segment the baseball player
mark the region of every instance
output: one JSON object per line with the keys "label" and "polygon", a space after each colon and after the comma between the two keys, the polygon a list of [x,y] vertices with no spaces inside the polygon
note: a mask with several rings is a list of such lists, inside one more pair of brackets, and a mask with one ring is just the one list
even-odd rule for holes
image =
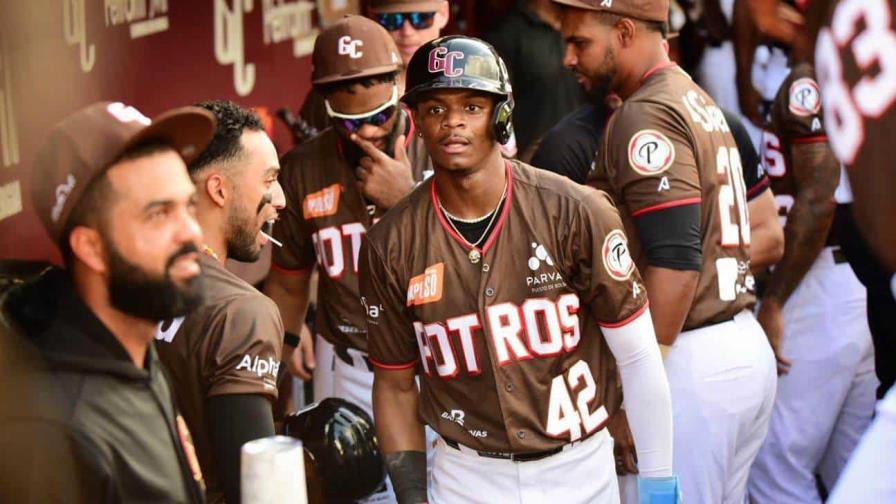
{"label": "baseball player", "polygon": [[749,265],[750,230],[740,155],[720,108],[668,58],[663,43],[668,3],[664,0],[639,1],[561,0],[564,5],[562,32],[567,43],[566,64],[575,70],[581,80],[620,95],[624,104],[613,114],[598,152],[595,185],[608,190],[618,205],[632,241],[633,258],[644,274],[658,342],[669,347],[665,362],[671,388],[675,427],[675,469],[680,475],[684,498],[693,503],[743,502],[748,471],[766,433],[773,402],[775,381],[774,358],[764,334],[749,309],[755,300]]}
{"label": "baseball player", "polygon": [[767,282],[758,317],[775,351],[780,374],[775,406],[767,438],[751,471],[748,493],[757,502],[822,502],[816,488],[815,475],[818,471],[826,488],[831,488],[873,415],[877,382],[874,374],[873,349],[866,311],[866,294],[839,248],[839,240],[831,227],[835,204],[835,192],[839,179],[839,164],[830,149],[821,118],[821,99],[812,66],[803,62],[794,67],[777,94],[771,110],[770,141],[781,149],[764,157],[775,162],[766,167],[785,218],[786,250]]}
{"label": "baseball player", "polygon": [[370,411],[373,372],[368,360],[364,311],[358,296],[358,254],[368,228],[431,172],[427,154],[406,109],[401,106],[396,78],[401,61],[394,43],[386,31],[372,20],[359,16],[347,16],[320,34],[314,46],[312,81],[325,97],[332,126],[285,156],[280,180],[286,194],[287,209],[275,226],[274,236],[285,244],[273,252],[273,262],[266,290],[280,307],[287,330],[298,334],[307,306],[311,269],[317,264],[319,273],[316,331],[334,347],[333,395],[351,401]]}
{"label": "baseball player", "polygon": [[215,135],[210,144],[187,168],[197,189],[196,215],[203,232],[204,244],[200,262],[205,278],[205,303],[188,317],[163,322],[156,337],[159,355],[169,371],[184,418],[194,435],[197,455],[206,478],[208,502],[238,502],[240,494],[240,448],[246,442],[275,434],[271,404],[277,399],[277,377],[281,355],[283,328],[276,304],[223,266],[228,257],[245,262],[257,261],[262,247],[269,240],[262,229],[268,229],[286,202],[278,181],[279,163],[274,146],[256,115],[228,101],[198,103],[218,119]]}
{"label": "baseball player", "polygon": [[[616,502],[618,498],[610,438],[604,428],[607,418],[618,406],[618,370],[639,451],[643,491],[663,493],[675,503],[677,482],[671,471],[671,424],[669,398],[651,323],[644,285],[629,256],[620,219],[605,194],[501,156],[499,144],[509,139],[513,103],[506,68],[492,47],[478,39],[445,37],[422,46],[408,67],[408,103],[432,159],[436,174],[402,201],[371,229],[361,253],[361,299],[367,312],[370,359],[375,366],[374,409],[378,437],[400,502],[567,502]],[[422,420],[440,435],[433,458],[432,483],[427,494]],[[415,382],[415,371],[420,371],[420,393]],[[427,237],[423,248],[416,237]]]}

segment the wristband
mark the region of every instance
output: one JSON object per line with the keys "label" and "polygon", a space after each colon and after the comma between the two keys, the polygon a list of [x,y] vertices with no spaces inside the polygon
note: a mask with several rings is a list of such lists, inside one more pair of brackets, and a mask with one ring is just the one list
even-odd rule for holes
{"label": "wristband", "polygon": [[674,475],[668,477],[646,478],[638,477],[637,481],[639,497],[639,504],[678,504],[682,503],[679,485],[678,477]]}
{"label": "wristband", "polygon": [[283,344],[291,346],[295,348],[299,347],[300,337],[294,333],[287,331],[284,335],[283,340]]}

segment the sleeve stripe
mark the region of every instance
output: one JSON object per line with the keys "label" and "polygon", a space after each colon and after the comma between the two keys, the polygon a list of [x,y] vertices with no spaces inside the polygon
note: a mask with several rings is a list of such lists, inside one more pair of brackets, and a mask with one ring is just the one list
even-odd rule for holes
{"label": "sleeve stripe", "polygon": [[417,359],[405,364],[388,364],[380,362],[368,356],[369,361],[376,367],[387,370],[404,370],[412,368],[417,365]]}
{"label": "sleeve stripe", "polygon": [[602,328],[614,329],[623,327],[634,321],[644,314],[649,307],[649,302],[645,302],[641,307],[628,317],[620,321],[611,323],[602,322],[598,321],[598,325]]}
{"label": "sleeve stripe", "polygon": [[698,204],[702,201],[700,196],[678,200],[666,202],[640,209],[631,213],[631,217],[637,217],[652,212],[674,207],[689,205],[694,204]]}
{"label": "sleeve stripe", "polygon": [[817,136],[812,136],[796,138],[792,139],[792,144],[800,144],[819,143],[828,141],[827,135],[815,135]]}
{"label": "sleeve stripe", "polygon": [[747,191],[747,195],[748,201],[761,193],[770,186],[770,180],[767,176],[763,176],[763,178]]}
{"label": "sleeve stripe", "polygon": [[297,275],[311,270],[312,266],[304,268],[292,269],[285,268],[276,264],[277,263],[271,262],[271,268],[276,270],[280,273],[286,275]]}

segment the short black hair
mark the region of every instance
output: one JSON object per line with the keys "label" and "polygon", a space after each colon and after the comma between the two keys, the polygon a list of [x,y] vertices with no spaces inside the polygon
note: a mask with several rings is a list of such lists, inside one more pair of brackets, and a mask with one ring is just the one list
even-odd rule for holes
{"label": "short black hair", "polygon": [[320,84],[315,86],[318,91],[326,97],[338,91],[347,91],[351,93],[351,88],[357,85],[361,85],[365,88],[369,88],[382,83],[390,83],[395,82],[398,72],[398,71],[353,79]]}
{"label": "short black hair", "polygon": [[[107,169],[90,181],[70,213],[58,243],[65,266],[70,269],[72,265],[74,256],[70,246],[69,236],[74,228],[80,226],[88,226],[97,228],[104,232],[109,212],[109,207],[113,203],[116,193],[109,180]],[[149,140],[131,147],[108,166],[110,167],[120,162],[137,159],[174,148],[167,143],[159,140]]]}
{"label": "short black hair", "polygon": [[207,166],[213,163],[232,159],[240,154],[242,147],[240,141],[242,135],[245,130],[254,131],[264,131],[264,127],[259,116],[250,110],[245,109],[230,101],[224,100],[198,102],[195,106],[203,108],[213,113],[217,120],[217,126],[213,139],[198,157],[188,165],[188,172],[193,176]]}

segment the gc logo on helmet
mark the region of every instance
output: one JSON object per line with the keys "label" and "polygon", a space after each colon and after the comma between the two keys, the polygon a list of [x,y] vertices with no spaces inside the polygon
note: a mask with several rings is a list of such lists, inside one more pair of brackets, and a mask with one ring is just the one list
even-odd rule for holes
{"label": "gc logo on helmet", "polygon": [[498,96],[499,100],[495,105],[492,121],[495,138],[502,145],[508,143],[512,136],[513,130],[511,119],[514,106],[509,74],[502,60],[492,46],[482,40],[459,36],[447,36],[432,41],[421,47],[414,55],[408,64],[407,77],[408,90],[401,99],[413,107],[422,92],[439,89],[471,89]]}

